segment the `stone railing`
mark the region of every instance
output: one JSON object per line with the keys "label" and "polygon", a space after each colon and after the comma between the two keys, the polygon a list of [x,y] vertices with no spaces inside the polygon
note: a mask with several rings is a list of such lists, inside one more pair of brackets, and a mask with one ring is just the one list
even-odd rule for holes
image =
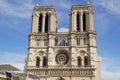
{"label": "stone railing", "polygon": [[31,67],[27,67],[27,72],[37,75],[46,75],[55,77],[59,76],[63,77],[68,76],[77,76],[75,77],[80,76],[92,76],[90,77],[94,76],[94,74],[95,68],[93,67],[55,67],[41,68]]}

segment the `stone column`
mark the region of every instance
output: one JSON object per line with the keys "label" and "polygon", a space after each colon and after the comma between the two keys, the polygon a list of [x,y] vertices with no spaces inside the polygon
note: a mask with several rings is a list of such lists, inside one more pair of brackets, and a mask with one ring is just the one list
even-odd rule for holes
{"label": "stone column", "polygon": [[82,36],[80,39],[80,45],[83,46],[84,44],[84,38]]}
{"label": "stone column", "polygon": [[37,33],[38,31],[38,25],[39,19],[39,15],[35,14],[33,14],[32,17],[32,24],[31,28],[32,26],[31,32],[33,33]]}
{"label": "stone column", "polygon": [[45,46],[44,45],[44,38],[42,38],[41,43],[41,47]]}
{"label": "stone column", "polygon": [[79,27],[81,31],[81,13],[79,13]]}
{"label": "stone column", "polygon": [[75,31],[73,30],[74,26],[74,18],[73,11],[70,15],[70,21],[71,31]]}
{"label": "stone column", "polygon": [[45,13],[41,14],[43,15],[42,26],[42,31],[44,34],[45,28],[45,15],[46,17]]}
{"label": "stone column", "polygon": [[74,15],[74,19],[73,22],[74,26],[73,27],[73,31],[76,31],[76,25],[77,27],[76,23],[77,23],[76,17],[76,13],[72,14]]}
{"label": "stone column", "polygon": [[54,14],[52,12],[50,15],[50,32],[56,31],[54,29],[56,28],[54,27],[55,25],[54,26],[55,22],[54,24],[55,19],[54,18]]}
{"label": "stone column", "polygon": [[89,19],[90,27],[90,31],[94,31],[94,18],[93,14],[95,13],[91,12],[89,14]]}
{"label": "stone column", "polygon": [[75,39],[75,35],[73,35],[75,34],[71,35],[71,46],[75,46],[76,45],[75,42],[76,42]]}
{"label": "stone column", "polygon": [[81,64],[83,68],[84,66],[84,57],[81,57],[82,62],[81,60],[82,64]]}
{"label": "stone column", "polygon": [[49,18],[48,23],[48,33],[51,32],[50,27],[51,29],[50,25],[51,21],[51,14],[49,12],[48,16],[48,20]]}
{"label": "stone column", "polygon": [[81,12],[80,17],[80,23],[81,23],[80,27],[80,31],[83,32],[83,12]]}

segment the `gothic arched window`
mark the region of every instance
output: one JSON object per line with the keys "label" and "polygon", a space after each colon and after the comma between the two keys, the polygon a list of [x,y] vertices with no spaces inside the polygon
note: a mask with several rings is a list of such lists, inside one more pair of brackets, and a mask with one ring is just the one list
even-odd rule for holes
{"label": "gothic arched window", "polygon": [[47,58],[45,56],[43,59],[43,67],[47,67]]}
{"label": "gothic arched window", "polygon": [[86,15],[87,14],[83,13],[83,31],[86,31]]}
{"label": "gothic arched window", "polygon": [[39,23],[38,32],[42,32],[42,18],[43,18],[42,14],[40,14],[39,21]]}
{"label": "gothic arched window", "polygon": [[78,67],[82,66],[81,65],[81,57],[79,55],[78,60]]}
{"label": "gothic arched window", "polygon": [[84,38],[84,45],[87,45],[87,38]]}
{"label": "gothic arched window", "polygon": [[76,22],[77,26],[77,31],[80,31],[80,17],[78,16],[80,16],[78,12],[76,18],[77,24]]}
{"label": "gothic arched window", "polygon": [[40,58],[38,56],[36,59],[36,67],[40,67]]}
{"label": "gothic arched window", "polygon": [[44,39],[44,46],[48,46],[48,40],[46,39]]}
{"label": "gothic arched window", "polygon": [[63,38],[62,42],[62,46],[65,46],[66,42]]}
{"label": "gothic arched window", "polygon": [[89,64],[89,59],[86,55],[84,58],[84,65],[86,68]]}
{"label": "gothic arched window", "polygon": [[50,15],[46,14],[45,21],[45,32],[48,33],[48,29],[49,23],[49,16]]}
{"label": "gothic arched window", "polygon": [[80,38],[78,36],[77,40],[77,44],[79,47],[80,43]]}

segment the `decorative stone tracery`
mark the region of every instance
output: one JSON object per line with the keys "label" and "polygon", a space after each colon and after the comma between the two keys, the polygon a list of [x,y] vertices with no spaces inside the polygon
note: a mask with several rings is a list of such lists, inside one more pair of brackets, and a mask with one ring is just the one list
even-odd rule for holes
{"label": "decorative stone tracery", "polygon": [[65,53],[58,53],[56,56],[56,60],[57,64],[62,65],[64,65],[68,63],[69,58],[67,54]]}

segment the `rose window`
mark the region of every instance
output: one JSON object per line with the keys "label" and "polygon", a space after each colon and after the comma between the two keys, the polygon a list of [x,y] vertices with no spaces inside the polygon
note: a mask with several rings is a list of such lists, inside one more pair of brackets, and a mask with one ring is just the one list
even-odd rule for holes
{"label": "rose window", "polygon": [[56,57],[56,62],[59,64],[64,65],[62,64],[67,64],[68,60],[68,58],[67,54],[63,53],[59,53]]}

